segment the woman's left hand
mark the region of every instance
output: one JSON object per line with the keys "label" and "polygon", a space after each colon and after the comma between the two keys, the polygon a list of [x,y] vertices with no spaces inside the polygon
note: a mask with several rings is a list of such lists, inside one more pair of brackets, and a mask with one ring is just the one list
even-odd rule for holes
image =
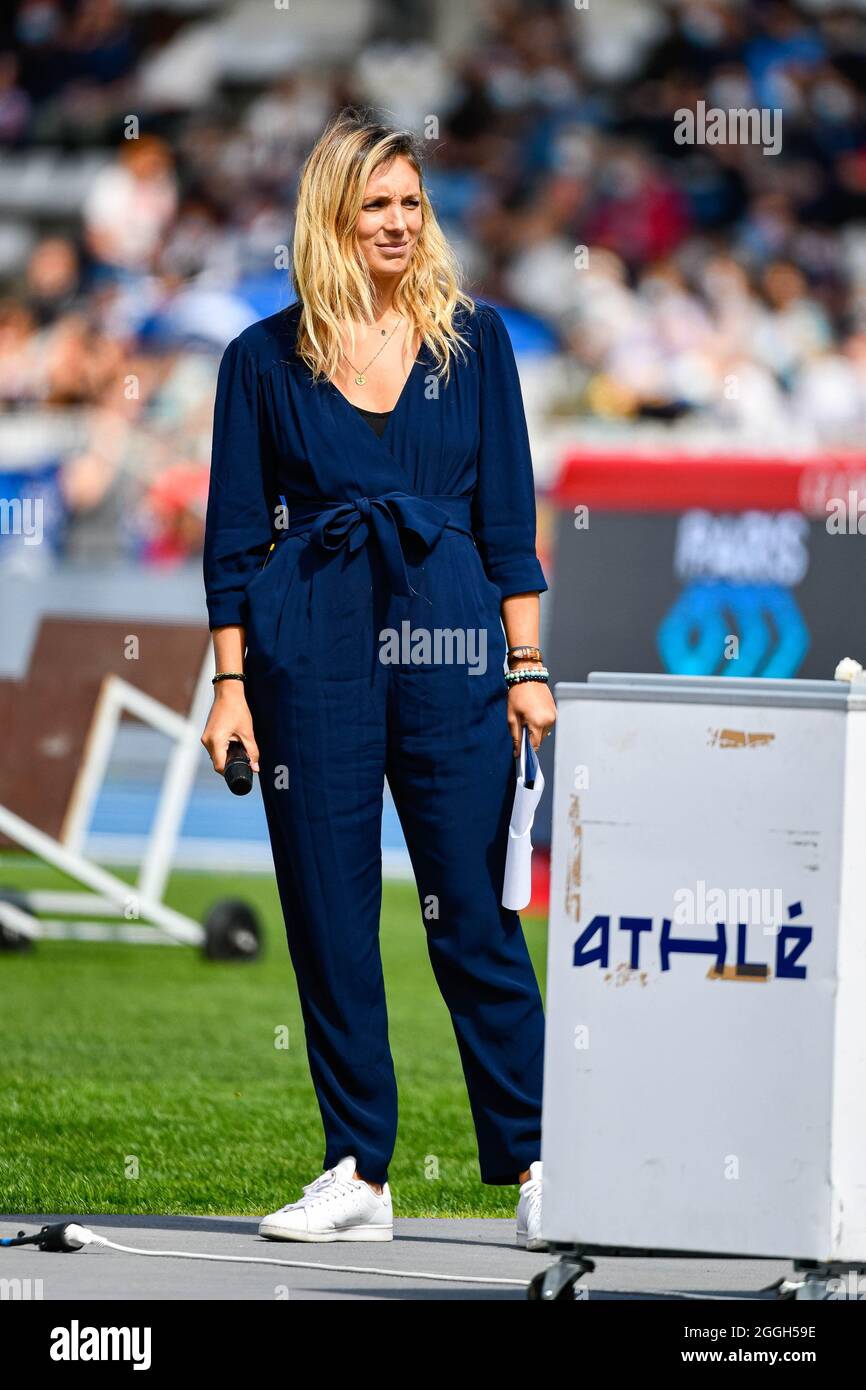
{"label": "woman's left hand", "polygon": [[548,686],[540,681],[525,681],[511,685],[508,692],[508,722],[512,737],[515,758],[520,757],[520,743],[524,724],[528,726],[531,746],[537,751],[543,738],[550,733],[556,718],[556,705]]}

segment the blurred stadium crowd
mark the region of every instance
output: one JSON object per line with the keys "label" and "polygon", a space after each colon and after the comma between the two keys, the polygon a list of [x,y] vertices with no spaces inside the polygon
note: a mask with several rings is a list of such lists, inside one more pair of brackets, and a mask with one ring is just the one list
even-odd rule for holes
{"label": "blurred stadium crowd", "polygon": [[[249,322],[286,304],[294,197],[301,161],[330,115],[345,104],[369,106],[426,137],[428,188],[473,292],[500,304],[550,345],[550,417],[580,433],[627,428],[673,439],[714,432],[731,442],[824,447],[858,443],[866,416],[866,4],[645,0],[472,3],[383,0],[280,1],[19,0],[0,19],[0,401],[0,489],[43,490],[54,550],[70,562],[121,556],[167,565],[195,554],[201,545],[216,367],[224,344]],[[709,107],[781,109],[784,143],[776,156],[753,144],[677,144],[673,113],[702,101]]]}

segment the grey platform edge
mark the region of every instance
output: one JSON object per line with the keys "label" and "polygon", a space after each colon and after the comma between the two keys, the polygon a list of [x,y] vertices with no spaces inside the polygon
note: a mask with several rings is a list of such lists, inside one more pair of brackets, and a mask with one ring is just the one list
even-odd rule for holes
{"label": "grey platform edge", "polygon": [[866,681],[704,676],[592,671],[585,682],[555,682],[554,694],[557,701],[575,699],[609,699],[775,707],[828,708],[842,711],[866,709]]}

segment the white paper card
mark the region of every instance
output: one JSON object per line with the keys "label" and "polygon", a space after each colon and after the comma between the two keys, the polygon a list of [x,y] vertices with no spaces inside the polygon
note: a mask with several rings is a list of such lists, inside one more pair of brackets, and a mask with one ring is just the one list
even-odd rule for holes
{"label": "white paper card", "polygon": [[524,726],[518,763],[516,788],[509,828],[502,900],[502,906],[512,910],[520,910],[528,905],[531,897],[531,832],[536,808],[544,788],[544,778],[537,757],[529,739],[528,728]]}

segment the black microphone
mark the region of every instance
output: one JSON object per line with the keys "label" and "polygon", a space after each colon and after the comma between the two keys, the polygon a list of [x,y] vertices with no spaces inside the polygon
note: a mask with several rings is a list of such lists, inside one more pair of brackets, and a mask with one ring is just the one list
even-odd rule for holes
{"label": "black microphone", "polygon": [[228,746],[224,775],[228,787],[235,795],[245,795],[252,789],[253,781],[253,774],[249,758],[242,743],[237,740],[231,740]]}

